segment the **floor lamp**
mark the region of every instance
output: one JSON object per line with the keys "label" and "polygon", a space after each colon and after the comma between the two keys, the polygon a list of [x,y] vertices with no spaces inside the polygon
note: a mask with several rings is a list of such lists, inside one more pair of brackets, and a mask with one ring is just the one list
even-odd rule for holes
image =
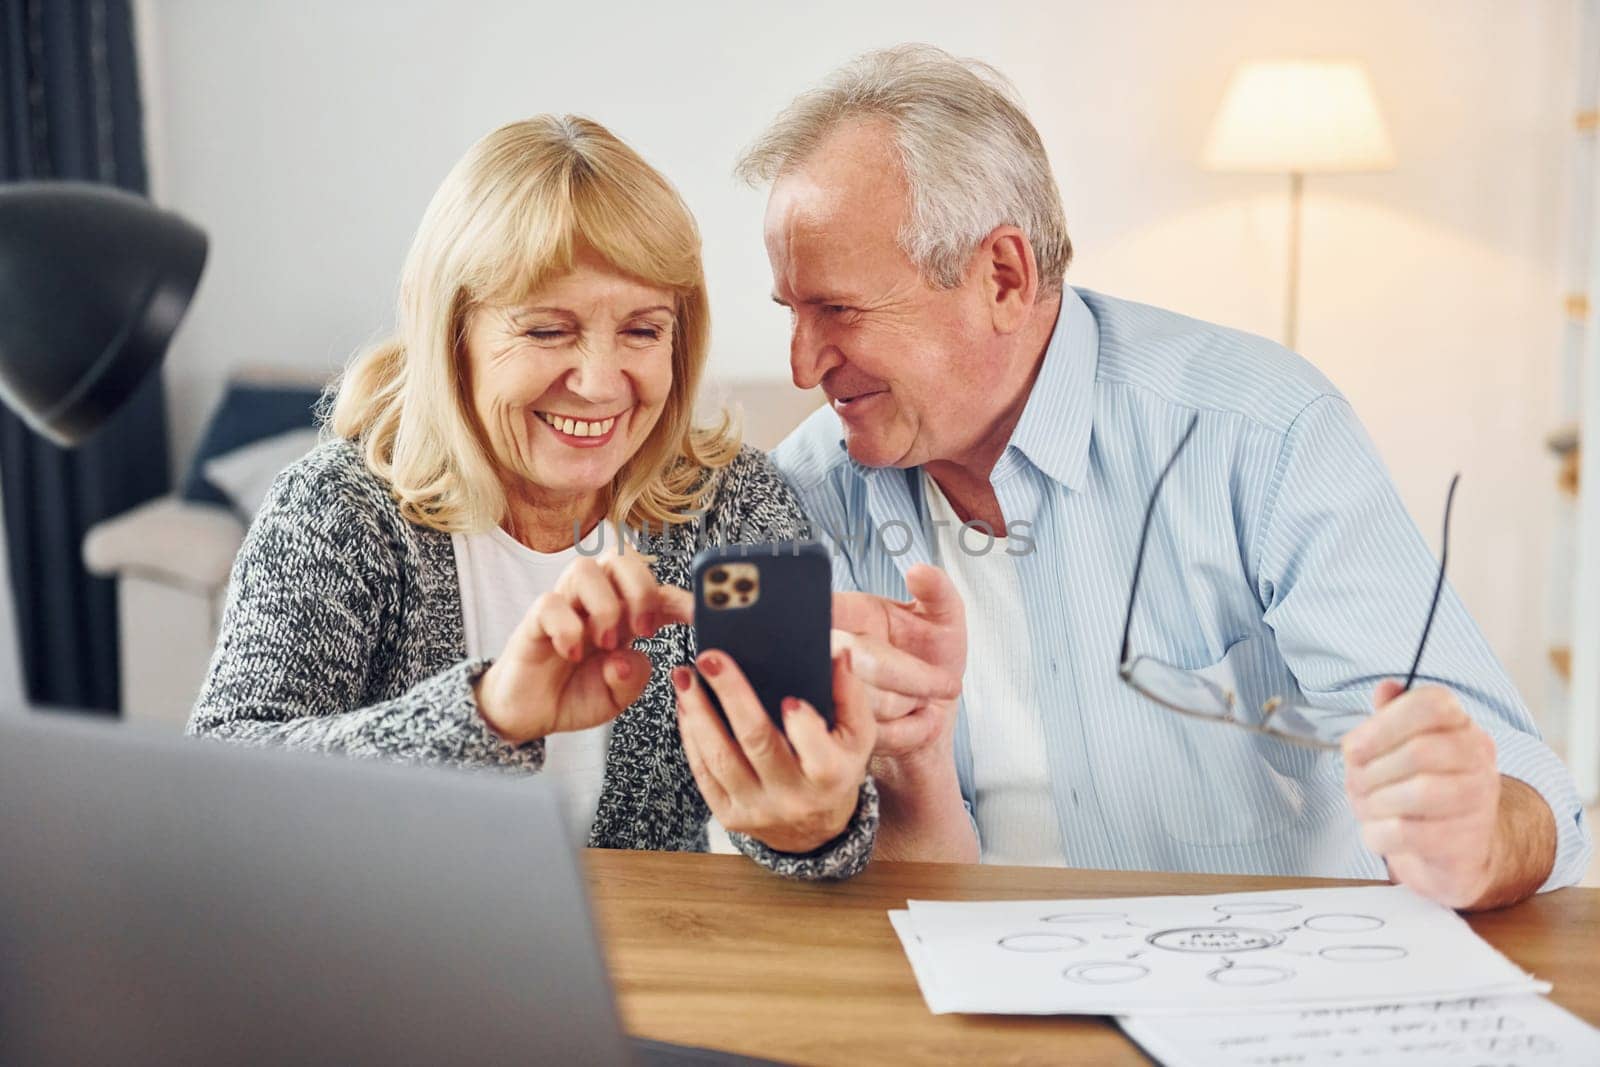
{"label": "floor lamp", "polygon": [[1296,346],[1299,291],[1301,218],[1303,179],[1307,173],[1348,173],[1387,170],[1394,166],[1393,151],[1366,68],[1357,62],[1286,61],[1244,63],[1235,71],[1226,90],[1204,151],[1203,164],[1207,170],[1226,172],[1288,173],[1290,203],[1284,344],[1291,349]]}

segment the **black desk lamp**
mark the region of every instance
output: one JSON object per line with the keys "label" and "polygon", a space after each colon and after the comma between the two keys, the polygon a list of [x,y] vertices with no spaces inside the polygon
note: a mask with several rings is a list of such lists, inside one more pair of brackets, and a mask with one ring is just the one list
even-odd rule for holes
{"label": "black desk lamp", "polygon": [[43,435],[64,446],[77,445],[93,433],[129,396],[159,362],[190,301],[202,271],[208,247],[204,233],[191,223],[134,195],[107,186],[64,181],[0,185],[0,398]]}

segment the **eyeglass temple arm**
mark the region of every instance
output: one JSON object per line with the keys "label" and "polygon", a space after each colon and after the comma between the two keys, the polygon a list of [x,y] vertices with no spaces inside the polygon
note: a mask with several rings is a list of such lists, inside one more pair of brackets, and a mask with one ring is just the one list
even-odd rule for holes
{"label": "eyeglass temple arm", "polygon": [[1448,490],[1441,547],[1440,565],[1433,597],[1419,644],[1402,692],[1409,691],[1413,686],[1434,620],[1444,584],[1448,557],[1450,520],[1455,493],[1461,476],[1458,472],[1453,477]]}
{"label": "eyeglass temple arm", "polygon": [[1188,443],[1196,427],[1198,415],[1192,417],[1180,441],[1158,477],[1152,490],[1144,518],[1136,558],[1135,568],[1130,589],[1123,631],[1119,664],[1127,664],[1129,656],[1132,616],[1153,515],[1163,483]]}

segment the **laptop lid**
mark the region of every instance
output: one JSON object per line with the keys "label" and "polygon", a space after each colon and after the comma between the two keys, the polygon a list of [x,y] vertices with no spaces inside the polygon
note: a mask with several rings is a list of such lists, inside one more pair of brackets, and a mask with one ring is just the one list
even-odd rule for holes
{"label": "laptop lid", "polygon": [[583,882],[549,787],[534,778],[360,761],[141,733],[124,726],[37,715],[0,718],[0,1063],[630,1063],[588,911]]}

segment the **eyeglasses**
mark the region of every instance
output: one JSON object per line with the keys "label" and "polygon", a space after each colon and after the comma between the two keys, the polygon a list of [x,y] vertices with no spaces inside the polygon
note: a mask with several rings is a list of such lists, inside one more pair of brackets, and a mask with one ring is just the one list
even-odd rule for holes
{"label": "eyeglasses", "polygon": [[[1317,708],[1282,697],[1272,697],[1261,706],[1259,721],[1252,721],[1233,694],[1208,679],[1148,656],[1130,657],[1131,625],[1146,548],[1156,504],[1164,482],[1193,435],[1198,416],[1191,419],[1180,441],[1158,476],[1146,509],[1128,601],[1120,657],[1119,673],[1124,682],[1148,699],[1176,712],[1250,730],[1306,747],[1325,750],[1338,750],[1342,737],[1366,717],[1367,711]],[[1442,593],[1448,554],[1450,516],[1460,475],[1453,476],[1447,496],[1439,570],[1428,614],[1404,688],[1408,691],[1414,683]]]}

